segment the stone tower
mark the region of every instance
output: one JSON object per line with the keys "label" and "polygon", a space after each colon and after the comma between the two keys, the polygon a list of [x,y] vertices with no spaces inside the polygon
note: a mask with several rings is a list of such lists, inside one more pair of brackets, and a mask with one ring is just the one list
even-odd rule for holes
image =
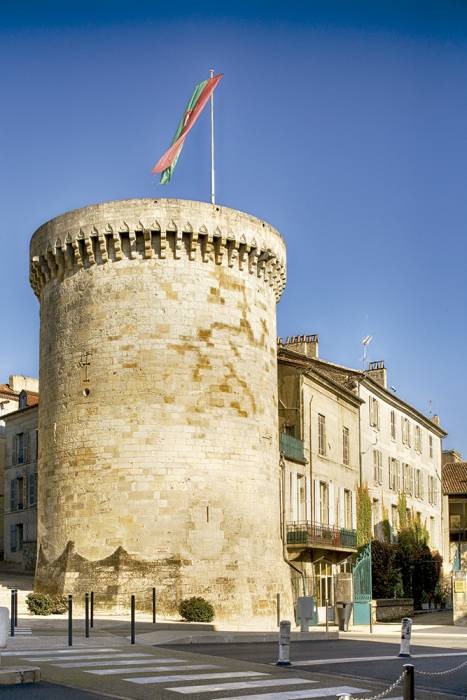
{"label": "stone tower", "polygon": [[290,601],[289,573],[281,552],[276,369],[276,304],[285,285],[285,244],[276,230],[261,220],[234,210],[205,203],[176,200],[136,199],[103,203],[69,212],[50,221],[34,232],[30,249],[31,284],[40,301],[40,414],[38,558],[35,587],[44,591],[81,593],[92,586],[109,600],[156,585],[160,609],[171,614],[182,597],[202,594],[214,604],[218,619],[274,617],[277,591]]}

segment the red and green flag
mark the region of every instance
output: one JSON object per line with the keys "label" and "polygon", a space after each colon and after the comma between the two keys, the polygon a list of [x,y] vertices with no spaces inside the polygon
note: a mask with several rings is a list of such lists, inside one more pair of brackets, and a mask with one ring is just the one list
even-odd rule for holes
{"label": "red and green flag", "polygon": [[152,170],[152,174],[162,173],[160,180],[161,184],[166,184],[170,179],[184,144],[185,139],[188,133],[194,125],[214,90],[224,74],[218,74],[196,85],[193,93],[186,107],[181,120],[176,131],[170,147],[162,156]]}

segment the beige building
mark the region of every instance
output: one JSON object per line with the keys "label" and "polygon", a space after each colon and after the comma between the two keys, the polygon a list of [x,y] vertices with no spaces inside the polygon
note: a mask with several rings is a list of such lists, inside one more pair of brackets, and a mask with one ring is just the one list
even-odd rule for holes
{"label": "beige building", "polygon": [[356,526],[356,493],[359,480],[359,411],[362,401],[351,391],[321,372],[317,356],[317,336],[303,336],[279,342],[278,357],[279,399],[279,419],[282,477],[282,505],[285,554],[293,571],[295,597],[306,592],[315,597],[318,610],[318,621],[324,621],[326,599],[328,603],[328,618],[332,619],[334,612],[334,580],[338,572],[349,568],[345,562],[357,549]]}
{"label": "beige building", "polygon": [[4,490],[5,476],[6,454],[7,447],[5,435],[6,431],[4,417],[18,409],[19,405],[21,391],[27,390],[33,394],[37,394],[38,390],[38,380],[34,378],[28,377],[21,375],[10,375],[8,384],[0,384],[0,559],[4,558],[4,551],[5,547],[4,538],[4,525],[5,499],[6,493]]}
{"label": "beige building", "polygon": [[23,570],[34,571],[36,559],[37,521],[37,488],[38,416],[38,395],[24,390],[19,393],[19,409],[5,417],[6,458],[5,462],[4,483],[5,504],[3,517],[5,540],[5,550],[4,557],[6,561],[15,563]]}
{"label": "beige building", "polygon": [[453,450],[443,452],[443,465],[442,469],[443,495],[447,516],[447,548],[448,556],[445,562],[445,569],[449,572],[462,570],[467,572],[467,462],[463,461],[460,454]]}

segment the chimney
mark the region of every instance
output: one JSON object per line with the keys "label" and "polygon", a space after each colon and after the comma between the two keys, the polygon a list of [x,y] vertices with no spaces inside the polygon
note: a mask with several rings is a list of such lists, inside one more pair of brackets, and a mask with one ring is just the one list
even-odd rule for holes
{"label": "chimney", "polygon": [[444,466],[445,464],[462,462],[462,458],[460,453],[455,450],[443,450],[442,455],[442,465]]}
{"label": "chimney", "polygon": [[436,426],[440,427],[440,419],[438,415],[435,414],[431,416],[431,420]]}
{"label": "chimney", "polygon": [[318,358],[318,335],[316,334],[286,337],[285,340],[278,338],[278,344],[283,347],[304,355],[310,358]]}
{"label": "chimney", "polygon": [[384,364],[384,361],[377,361],[373,362],[370,362],[368,368],[365,373],[374,381],[383,387],[387,389],[387,371]]}

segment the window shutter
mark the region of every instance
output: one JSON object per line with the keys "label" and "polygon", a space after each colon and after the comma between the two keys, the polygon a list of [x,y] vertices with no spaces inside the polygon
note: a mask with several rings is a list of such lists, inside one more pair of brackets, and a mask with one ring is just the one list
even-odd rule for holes
{"label": "window shutter", "polygon": [[339,489],[339,527],[344,528],[345,526],[345,504],[344,491],[344,487],[340,486]]}
{"label": "window shutter", "polygon": [[328,487],[329,499],[328,497],[329,505],[329,515],[328,520],[330,525],[334,526],[336,524],[335,513],[335,494],[334,485],[331,480]]}
{"label": "window shutter", "polygon": [[29,463],[30,457],[30,433],[31,432],[27,431],[24,434],[24,463]]}
{"label": "window shutter", "polygon": [[12,460],[11,462],[12,466],[16,465],[17,463],[17,438],[16,434],[12,436]]}
{"label": "window shutter", "polygon": [[33,506],[35,504],[36,498],[36,475],[34,474],[30,474],[28,478],[29,503],[29,506]]}
{"label": "window shutter", "polygon": [[383,483],[383,479],[382,460],[382,452],[378,450],[378,482],[380,485]]}
{"label": "window shutter", "polygon": [[17,532],[16,525],[10,525],[10,551],[15,552],[17,548]]}
{"label": "window shutter", "polygon": [[17,491],[16,486],[16,479],[12,479],[11,481],[10,479],[10,510],[12,511],[16,510],[17,499],[16,492]]}
{"label": "window shutter", "polygon": [[291,497],[292,511],[291,515],[292,517],[292,521],[296,522],[298,519],[297,497],[298,493],[297,489],[298,485],[297,475],[294,471],[291,475]]}
{"label": "window shutter", "polygon": [[308,521],[312,521],[312,496],[311,481],[309,476],[306,476],[306,518]]}
{"label": "window shutter", "polygon": [[353,490],[351,495],[352,515],[352,529],[355,530],[357,529],[356,504],[356,494]]}
{"label": "window shutter", "polygon": [[314,514],[313,521],[318,524],[321,522],[320,513],[320,480],[315,478],[314,483]]}
{"label": "window shutter", "polygon": [[393,465],[392,458],[390,457],[388,457],[389,475],[389,489],[393,490]]}

